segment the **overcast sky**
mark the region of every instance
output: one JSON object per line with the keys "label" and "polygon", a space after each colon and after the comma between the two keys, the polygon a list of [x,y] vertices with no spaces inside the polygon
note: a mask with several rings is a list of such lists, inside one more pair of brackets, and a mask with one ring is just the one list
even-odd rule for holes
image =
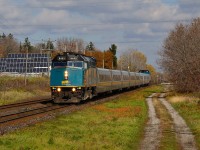
{"label": "overcast sky", "polygon": [[14,34],[14,37],[23,42],[25,37],[29,37],[32,44],[42,42],[42,39],[46,40],[50,37],[52,41],[62,37],[71,37],[83,39],[86,43],[92,41],[99,50],[106,50],[113,43],[117,45],[118,47],[117,55],[119,56],[128,49],[136,49],[144,53],[147,57],[149,64],[156,65],[156,59],[158,59],[157,52],[161,49],[163,41],[166,37],[171,29],[172,30],[177,23],[190,23],[192,19],[200,16],[200,0],[0,0],[0,34],[4,33],[6,34],[10,33]]}

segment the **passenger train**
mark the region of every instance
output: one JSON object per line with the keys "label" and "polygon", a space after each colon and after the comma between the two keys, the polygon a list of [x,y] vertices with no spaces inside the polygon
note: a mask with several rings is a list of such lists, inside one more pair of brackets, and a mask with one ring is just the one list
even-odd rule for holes
{"label": "passenger train", "polygon": [[90,57],[80,54],[65,52],[66,53],[56,55],[52,62],[52,68],[50,74],[50,84],[52,100],[56,103],[77,103],[84,100],[91,99],[101,93],[103,93],[115,91],[129,88],[134,87],[144,86],[149,84],[151,78],[148,70],[142,70],[137,73],[135,72],[124,71],[99,68],[96,67],[96,58]]}

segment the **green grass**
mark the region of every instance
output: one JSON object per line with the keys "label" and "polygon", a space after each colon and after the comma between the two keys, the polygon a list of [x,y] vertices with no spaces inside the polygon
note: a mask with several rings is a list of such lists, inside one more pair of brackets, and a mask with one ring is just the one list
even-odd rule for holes
{"label": "green grass", "polygon": [[162,93],[164,91],[164,87],[161,85],[154,85],[152,86],[151,86],[145,90],[144,89],[144,93],[145,91],[144,96],[147,97],[153,93]]}
{"label": "green grass", "polygon": [[195,136],[197,145],[200,150],[200,105],[197,100],[193,100],[195,101],[186,101],[173,103],[173,106],[180,114],[186,121],[188,125],[191,129]]}
{"label": "green grass", "polygon": [[56,149],[62,150],[71,149],[106,149],[121,150],[138,149],[141,140],[143,136],[144,128],[146,122],[148,117],[147,112],[147,107],[145,101],[145,96],[154,92],[160,88],[154,87],[156,86],[152,86],[145,89],[127,93],[120,97],[112,101],[101,104],[96,105],[74,113],[64,116],[59,117],[51,121],[46,122],[38,124],[28,128],[11,133],[0,137],[0,150],[13,149],[19,150],[30,149],[39,149],[43,150]]}

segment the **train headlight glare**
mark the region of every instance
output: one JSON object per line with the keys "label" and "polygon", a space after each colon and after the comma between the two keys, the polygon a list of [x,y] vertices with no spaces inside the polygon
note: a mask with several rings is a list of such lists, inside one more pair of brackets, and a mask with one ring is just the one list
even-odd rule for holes
{"label": "train headlight glare", "polygon": [[65,71],[64,73],[64,77],[67,81],[68,79],[68,71]]}
{"label": "train headlight glare", "polygon": [[57,91],[60,92],[61,92],[61,88],[57,88]]}
{"label": "train headlight glare", "polygon": [[75,92],[76,90],[76,88],[72,88],[72,92]]}

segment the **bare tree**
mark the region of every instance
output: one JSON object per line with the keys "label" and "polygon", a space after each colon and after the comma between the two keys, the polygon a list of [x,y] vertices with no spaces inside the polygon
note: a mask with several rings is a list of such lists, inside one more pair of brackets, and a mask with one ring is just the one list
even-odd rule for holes
{"label": "bare tree", "polygon": [[128,72],[129,67],[128,69],[129,63],[129,57],[128,52],[124,52],[123,55],[121,55],[118,61],[118,66],[117,64],[118,68],[118,69],[123,70],[127,70]]}
{"label": "bare tree", "polygon": [[79,52],[83,53],[85,45],[84,47],[84,41],[82,39],[70,38],[65,37],[63,38],[59,38],[57,41],[57,49],[61,51],[72,52]]}
{"label": "bare tree", "polygon": [[138,51],[139,50],[133,50],[129,49],[129,50],[125,52],[121,55],[119,60],[118,63],[118,69],[126,70],[135,71],[137,72],[138,71],[142,69],[146,69],[146,61],[147,61],[146,57],[143,53]]}
{"label": "bare tree", "polygon": [[157,83],[157,82],[158,72],[157,74],[156,70],[152,65],[148,64],[147,65],[147,70],[149,70],[151,75],[151,83]]}
{"label": "bare tree", "polygon": [[187,25],[180,24],[176,25],[175,29],[171,31],[166,39],[165,39],[162,50],[160,52],[160,59],[159,64],[163,69],[166,74],[168,74],[168,78],[171,82],[175,83],[175,86],[178,91],[184,92],[199,91],[200,89],[200,56],[200,18],[198,18],[193,20],[191,24]]}
{"label": "bare tree", "polygon": [[12,34],[9,34],[7,37],[4,33],[3,35],[0,35],[0,48],[1,46],[0,51],[1,58],[2,57],[6,57],[8,53],[15,53],[19,52],[19,44],[15,38],[14,38]]}

